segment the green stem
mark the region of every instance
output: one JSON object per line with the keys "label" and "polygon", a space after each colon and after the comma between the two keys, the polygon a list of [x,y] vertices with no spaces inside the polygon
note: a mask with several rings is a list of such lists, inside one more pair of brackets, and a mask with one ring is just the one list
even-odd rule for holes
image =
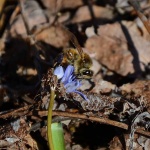
{"label": "green stem", "polygon": [[52,111],[54,103],[55,95],[55,89],[53,88],[51,88],[50,96],[50,100],[48,109],[47,124],[47,131],[48,143],[50,150],[54,150],[54,147],[52,137],[51,125],[52,123]]}

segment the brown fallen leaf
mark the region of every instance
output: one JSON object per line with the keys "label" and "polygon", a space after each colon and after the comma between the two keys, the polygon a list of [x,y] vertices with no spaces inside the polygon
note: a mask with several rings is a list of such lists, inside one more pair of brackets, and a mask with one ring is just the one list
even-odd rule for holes
{"label": "brown fallen leaf", "polygon": [[122,93],[128,93],[129,99],[131,95],[133,98],[133,96],[138,97],[140,96],[143,97],[144,103],[145,101],[146,107],[147,107],[149,112],[150,112],[150,80],[137,80],[137,81],[131,84],[130,83],[126,84],[125,84],[119,88],[122,90]]}
{"label": "brown fallen leaf", "polygon": [[130,73],[131,74],[136,72],[138,73],[142,70],[144,70],[142,63],[147,64],[150,62],[150,50],[149,52],[150,43],[140,35],[140,33],[134,23],[132,22],[123,21],[121,24],[117,23],[112,24],[108,24],[100,26],[98,30],[98,34],[99,35],[90,37],[86,42],[85,47],[90,50],[94,53],[95,51],[95,56],[98,61],[107,67],[111,70],[114,71],[123,76],[125,76]]}
{"label": "brown fallen leaf", "polygon": [[9,31],[12,38],[13,37],[18,37],[16,36],[21,35],[22,36],[27,35],[26,29],[22,18],[21,15],[17,15],[19,16],[16,16],[14,22],[13,20]]}
{"label": "brown fallen leaf", "polygon": [[[126,139],[124,139],[126,143],[126,145],[121,145],[125,142],[123,141],[119,141],[122,139],[119,139],[116,135],[110,143],[109,148],[111,150],[121,150],[125,148],[126,149],[130,148],[127,146],[129,146],[128,142],[129,144],[129,134],[125,134],[124,137]],[[138,150],[142,150],[143,149],[141,145],[138,144],[137,140],[139,136],[140,135],[135,134],[134,139],[135,137],[134,142],[134,149]]]}
{"label": "brown fallen leaf", "polygon": [[58,1],[54,0],[42,0],[43,4],[46,8],[49,8],[52,12],[56,12],[58,7],[60,9],[69,8],[70,9],[78,7],[82,5],[83,5],[83,0],[79,0],[73,1],[75,0],[68,0],[70,1],[66,0],[62,0]]}
{"label": "brown fallen leaf", "polygon": [[[35,30],[38,26],[41,26],[47,23],[47,19],[43,9],[41,7],[38,3],[39,2],[33,1],[22,1],[21,0],[20,5],[21,14],[20,14],[14,18],[14,20],[11,19],[10,32],[11,36],[13,37],[17,37],[18,35],[23,36],[30,33]],[[15,15],[12,15],[12,19],[14,16]]]}
{"label": "brown fallen leaf", "polygon": [[[92,17],[91,16],[90,11],[88,7],[89,6],[83,6],[79,8],[75,14],[71,22],[72,23],[76,23],[83,22],[91,20]],[[112,19],[113,17],[112,9],[111,11],[110,9],[103,7],[101,7],[94,5],[92,7],[94,13],[94,17],[96,18],[107,19]]]}
{"label": "brown fallen leaf", "polygon": [[126,76],[129,73],[133,73],[133,70],[132,59],[131,55],[129,51],[127,51],[127,46],[125,43],[123,44],[122,45],[120,41],[116,41],[110,38],[99,36],[94,36],[90,38],[86,41],[85,47],[90,50],[94,52],[93,53],[95,52],[95,58],[102,64],[108,67],[109,69],[114,71],[118,73],[119,74]]}
{"label": "brown fallen leaf", "polygon": [[35,150],[38,150],[39,148],[38,147],[38,143],[32,138],[30,134],[27,134],[24,139],[24,140],[27,146],[28,145],[31,149]]}
{"label": "brown fallen leaf", "polygon": [[111,91],[115,89],[116,86],[113,84],[107,81],[100,79],[102,80],[96,80],[95,82],[95,86],[92,90],[92,92],[97,93],[104,93],[102,94],[106,93],[104,94],[109,93],[111,92]]}
{"label": "brown fallen leaf", "polygon": [[51,45],[57,48],[65,47],[68,46],[69,39],[69,35],[67,35],[63,28],[58,26],[54,27],[56,26],[52,26],[50,27],[49,27],[45,29],[41,32],[37,34],[36,39],[37,41],[41,41]]}

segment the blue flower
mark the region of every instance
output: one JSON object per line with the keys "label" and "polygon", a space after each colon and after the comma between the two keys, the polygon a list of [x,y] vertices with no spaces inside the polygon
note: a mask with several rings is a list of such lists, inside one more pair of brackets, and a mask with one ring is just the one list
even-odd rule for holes
{"label": "blue flower", "polygon": [[58,79],[61,79],[64,75],[64,71],[62,66],[57,67],[54,71],[54,75],[56,75]]}
{"label": "blue flower", "polygon": [[67,93],[73,93],[71,92],[77,93],[81,96],[86,100],[87,100],[87,97],[81,92],[76,89],[79,88],[81,85],[80,81],[76,79],[76,76],[74,74],[74,67],[72,65],[68,65],[66,69],[65,68],[65,72],[62,66],[55,67],[57,68],[54,70],[54,75],[56,75],[59,80],[60,78],[60,82],[63,83]]}

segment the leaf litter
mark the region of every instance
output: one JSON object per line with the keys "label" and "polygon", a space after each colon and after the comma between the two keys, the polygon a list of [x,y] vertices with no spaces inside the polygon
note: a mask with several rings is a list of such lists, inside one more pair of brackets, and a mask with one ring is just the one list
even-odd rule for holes
{"label": "leaf litter", "polygon": [[[40,0],[20,1],[14,0],[12,3],[6,2],[2,9],[2,14],[0,28],[0,108],[0,148],[5,149],[48,149],[46,131],[46,127],[47,105],[49,101],[50,93],[50,86],[56,85],[56,91],[57,95],[53,109],[53,121],[58,122],[63,122],[65,144],[67,150],[80,149],[82,150],[115,149],[119,150],[124,149],[143,149],[148,150],[150,143],[149,139],[150,135],[149,129],[150,123],[150,106],[149,97],[150,89],[149,85],[150,73],[150,53],[149,49],[150,45],[150,36],[148,32],[149,28],[144,26],[149,20],[149,8],[150,2],[145,0],[137,2],[129,0],[131,2],[121,0],[115,1],[80,1],[69,1],[63,0],[59,1],[51,0]],[[65,85],[71,86],[71,83],[67,84],[63,84],[56,81],[53,68],[58,64],[59,65],[62,58],[64,49],[76,46],[75,40],[71,43],[72,37],[65,31],[68,30],[74,34],[82,47],[83,51],[89,55],[93,63],[92,69],[94,76],[90,79],[80,78],[81,87],[75,92],[67,92]],[[144,22],[139,19],[140,15],[146,17]],[[77,83],[70,77],[73,84]],[[9,11],[9,15],[5,14],[5,11]]]}

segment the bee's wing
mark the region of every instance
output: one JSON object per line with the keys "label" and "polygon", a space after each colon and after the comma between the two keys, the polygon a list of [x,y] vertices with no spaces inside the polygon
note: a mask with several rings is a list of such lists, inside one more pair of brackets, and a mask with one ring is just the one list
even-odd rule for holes
{"label": "bee's wing", "polygon": [[82,56],[83,51],[75,35],[64,27],[64,29],[67,33],[69,36],[71,41],[78,51],[79,54],[82,58]]}
{"label": "bee's wing", "polygon": [[72,42],[78,51],[81,57],[83,52],[83,51],[80,45],[79,44],[78,40],[77,39],[74,34],[69,31],[70,33],[69,37],[70,36],[71,43]]}

